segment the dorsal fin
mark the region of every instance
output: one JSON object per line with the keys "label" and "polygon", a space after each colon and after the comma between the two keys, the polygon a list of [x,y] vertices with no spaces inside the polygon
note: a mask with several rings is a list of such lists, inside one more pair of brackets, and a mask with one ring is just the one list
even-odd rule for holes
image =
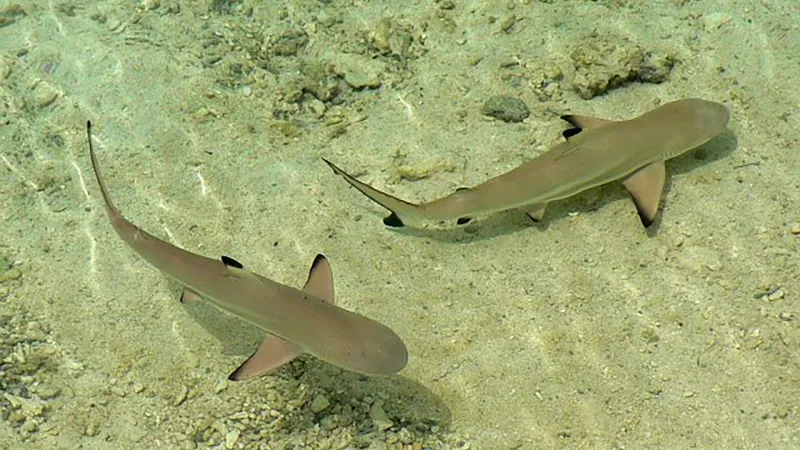
{"label": "dorsal fin", "polygon": [[307,280],[303,288],[304,291],[329,303],[334,304],[334,286],[332,270],[328,261],[324,255],[318,254],[315,258],[311,266]]}

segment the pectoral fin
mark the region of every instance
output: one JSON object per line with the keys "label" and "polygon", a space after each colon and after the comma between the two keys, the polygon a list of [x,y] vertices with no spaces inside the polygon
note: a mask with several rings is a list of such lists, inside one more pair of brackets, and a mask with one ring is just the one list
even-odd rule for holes
{"label": "pectoral fin", "polygon": [[202,296],[193,290],[185,286],[181,295],[180,300],[181,303],[189,304],[193,304],[202,301]]}
{"label": "pectoral fin", "polygon": [[665,166],[663,160],[649,165],[636,172],[627,179],[623,184],[632,196],[642,223],[645,227],[649,227],[652,223],[658,211],[661,195],[665,181]]}
{"label": "pectoral fin", "polygon": [[268,373],[291,361],[303,353],[302,349],[294,344],[275,336],[268,336],[262,343],[253,355],[249,358],[233,372],[229,375],[228,379],[232,381],[242,381],[254,378]]}

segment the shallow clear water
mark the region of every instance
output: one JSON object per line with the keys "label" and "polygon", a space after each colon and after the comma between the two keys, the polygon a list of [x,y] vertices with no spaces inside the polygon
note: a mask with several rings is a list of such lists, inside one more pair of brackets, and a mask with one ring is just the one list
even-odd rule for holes
{"label": "shallow clear water", "polygon": [[[800,242],[800,93],[800,5],[792,1],[609,1],[413,2],[296,2],[146,0],[101,2],[4,2],[0,17],[0,448],[170,449],[211,448],[531,449],[566,448],[799,448]],[[561,114],[581,114],[613,119],[632,118],[670,100],[697,96],[725,104],[732,116],[727,130],[710,143],[667,162],[668,179],[656,225],[645,231],[621,183],[613,183],[549,205],[543,222],[534,226],[521,210],[479,217],[464,228],[448,223],[396,232],[380,223],[387,213],[329,170],[321,158],[329,159],[361,180],[411,202],[429,201],[504,173],[561,142]],[[225,379],[257,346],[265,332],[207,304],[180,304],[181,286],[147,264],[118,238],[105,215],[88,158],[85,121],[94,122],[95,145],[111,195],[128,219],[157,236],[207,257],[231,255],[254,272],[299,288],[316,253],[327,254],[335,274],[338,305],[387,324],[407,342],[411,360],[399,376],[364,378],[306,356],[259,380],[233,384]],[[497,94],[515,98],[505,118],[524,122],[489,119],[483,106]]]}

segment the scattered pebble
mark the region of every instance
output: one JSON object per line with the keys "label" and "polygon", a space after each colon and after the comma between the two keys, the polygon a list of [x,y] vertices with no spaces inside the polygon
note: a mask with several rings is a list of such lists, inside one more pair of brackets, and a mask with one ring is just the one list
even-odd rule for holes
{"label": "scattered pebble", "polygon": [[354,55],[345,55],[336,61],[335,72],[344,78],[345,82],[354,89],[375,88],[380,87],[382,83],[381,78],[383,71],[383,63],[377,60]]}
{"label": "scattered pebble", "polygon": [[36,105],[40,108],[44,108],[53,104],[60,95],[60,92],[54,87],[48,83],[42,82],[35,87],[34,92],[34,101]]}
{"label": "scattered pebble", "polygon": [[782,299],[785,295],[782,288],[779,287],[765,294],[761,298],[762,301],[766,301],[771,302]]}
{"label": "scattered pebble", "polygon": [[142,5],[145,10],[154,10],[159,8],[161,4],[160,0],[143,0]]}
{"label": "scattered pebble", "polygon": [[589,99],[603,94],[615,88],[634,82],[638,82],[658,84],[668,80],[670,74],[676,62],[676,57],[669,53],[661,52],[655,49],[647,49],[637,46],[620,46],[615,44],[615,38],[611,36],[593,36],[574,49],[570,54],[575,70],[572,82],[574,90],[584,99]]}
{"label": "scattered pebble", "polygon": [[179,406],[184,403],[187,398],[188,394],[188,388],[184,385],[182,385],[179,390],[175,398],[172,403],[172,406],[176,406],[175,407]]}
{"label": "scattered pebble", "polygon": [[12,68],[11,67],[11,62],[7,58],[0,56],[0,81],[7,79],[10,76]]}
{"label": "scattered pebble", "polygon": [[0,277],[0,284],[5,282],[19,279],[22,275],[22,271],[17,267],[13,267],[3,273]]}
{"label": "scattered pebble", "polygon": [[505,122],[519,123],[529,117],[530,113],[529,109],[525,103],[520,99],[508,96],[499,95],[490,97],[484,104],[481,110],[482,114],[496,118]]}
{"label": "scattered pebble", "polygon": [[330,406],[330,402],[324,394],[318,394],[312,401],[310,407],[311,411],[316,414],[322,412]]}
{"label": "scattered pebble", "polygon": [[228,388],[229,384],[228,380],[226,379],[221,379],[216,382],[214,386],[214,390],[215,394],[218,394],[222,392]]}
{"label": "scattered pebble", "polygon": [[379,402],[375,401],[370,408],[369,412],[369,416],[372,420],[374,424],[379,430],[384,431],[390,428],[395,424],[391,421]]}
{"label": "scattered pebble", "polygon": [[800,235],[800,222],[796,222],[792,225],[791,229],[791,233],[795,235]]}
{"label": "scattered pebble", "polygon": [[116,396],[121,398],[126,396],[126,392],[121,387],[117,386],[113,386],[110,388],[110,392]]}
{"label": "scattered pebble", "polygon": [[233,449],[240,436],[240,431],[234,428],[226,433],[225,438],[225,445],[226,449]]}

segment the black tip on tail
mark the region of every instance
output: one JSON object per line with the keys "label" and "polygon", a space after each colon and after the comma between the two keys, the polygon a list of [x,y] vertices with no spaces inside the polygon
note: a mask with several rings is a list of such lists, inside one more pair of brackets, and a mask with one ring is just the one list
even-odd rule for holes
{"label": "black tip on tail", "polygon": [[401,228],[405,226],[402,220],[393,212],[383,220],[384,225],[394,228]]}
{"label": "black tip on tail", "polygon": [[241,263],[234,259],[228,256],[226,256],[222,255],[221,260],[225,266],[232,267],[239,269],[243,269],[243,265]]}
{"label": "black tip on tail", "polygon": [[568,139],[580,133],[583,130],[580,128],[572,128],[565,130],[562,132],[562,136],[566,139]]}

